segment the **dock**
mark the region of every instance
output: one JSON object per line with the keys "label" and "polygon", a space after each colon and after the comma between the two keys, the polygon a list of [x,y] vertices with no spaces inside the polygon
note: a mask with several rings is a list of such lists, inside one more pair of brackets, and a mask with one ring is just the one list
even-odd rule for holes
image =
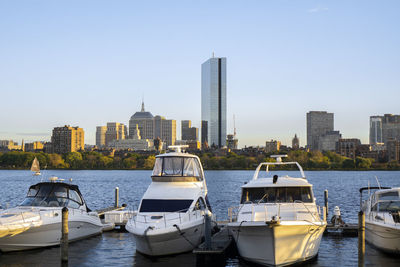
{"label": "dock", "polygon": [[225,222],[218,222],[219,227],[220,227],[218,232],[211,236],[211,241],[209,246],[207,246],[206,242],[201,243],[198,247],[193,250],[193,252],[196,256],[196,261],[198,266],[225,266],[225,260],[227,255],[230,251],[232,247],[233,241]]}
{"label": "dock", "polygon": [[329,235],[347,237],[357,237],[358,235],[358,228],[359,230],[358,224],[352,223],[348,223],[350,224],[345,224],[342,226],[336,226],[332,224],[328,224],[324,233],[324,235]]}

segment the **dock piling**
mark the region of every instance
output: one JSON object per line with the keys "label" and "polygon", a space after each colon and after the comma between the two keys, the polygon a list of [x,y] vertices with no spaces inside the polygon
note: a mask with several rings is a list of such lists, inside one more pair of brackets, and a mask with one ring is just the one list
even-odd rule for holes
{"label": "dock piling", "polygon": [[115,207],[119,207],[119,187],[115,187]]}
{"label": "dock piling", "polygon": [[62,224],[61,235],[62,233],[61,240],[61,262],[63,263],[67,263],[68,261],[68,231],[69,233],[68,224],[68,208],[66,207],[65,206],[62,210]]}
{"label": "dock piling", "polygon": [[207,249],[211,249],[211,219],[208,213],[208,211],[206,211],[204,216],[205,218],[205,227],[204,225],[205,231],[204,233],[205,237],[205,248]]}
{"label": "dock piling", "polygon": [[363,211],[359,211],[358,216],[358,265],[359,267],[363,267],[364,266],[365,246],[365,215]]}
{"label": "dock piling", "polygon": [[328,216],[329,211],[328,210],[328,190],[326,190],[328,189],[324,190],[324,197],[325,213],[325,217],[326,219],[330,218]]}

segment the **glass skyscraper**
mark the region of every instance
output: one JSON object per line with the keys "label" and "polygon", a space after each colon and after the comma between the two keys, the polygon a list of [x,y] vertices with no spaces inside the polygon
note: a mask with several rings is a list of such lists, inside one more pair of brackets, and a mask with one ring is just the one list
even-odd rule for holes
{"label": "glass skyscraper", "polygon": [[202,108],[201,139],[203,147],[206,141],[209,146],[225,147],[226,143],[226,131],[227,125],[226,114],[227,108],[226,85],[226,58],[220,58],[212,57],[202,64],[201,86],[202,104]]}

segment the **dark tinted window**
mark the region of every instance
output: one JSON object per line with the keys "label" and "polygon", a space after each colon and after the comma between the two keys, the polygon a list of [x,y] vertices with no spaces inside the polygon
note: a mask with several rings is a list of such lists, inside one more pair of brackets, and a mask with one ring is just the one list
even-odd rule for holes
{"label": "dark tinted window", "polygon": [[187,199],[189,200],[181,200],[161,199],[143,199],[141,204],[140,211],[141,212],[175,212],[179,211],[182,212],[186,212],[189,208],[193,201],[194,200]]}
{"label": "dark tinted window", "polygon": [[311,189],[310,187],[268,187],[266,188],[243,188],[242,193],[241,203],[274,203],[292,203],[298,201],[309,203],[313,203]]}

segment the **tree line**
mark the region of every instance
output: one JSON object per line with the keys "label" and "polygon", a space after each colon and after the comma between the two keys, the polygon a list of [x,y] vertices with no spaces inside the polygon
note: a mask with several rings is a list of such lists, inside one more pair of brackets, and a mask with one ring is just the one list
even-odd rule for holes
{"label": "tree line", "polygon": [[[101,153],[93,151],[87,152],[72,152],[64,154],[53,154],[15,151],[0,153],[0,169],[29,169],[35,156],[39,161],[42,169],[127,169],[131,170],[138,169],[152,169],[155,161],[155,154],[145,155],[132,152],[125,153],[121,155],[104,155]],[[284,161],[297,161],[306,170],[368,170],[372,169],[379,170],[400,170],[400,164],[395,161],[387,163],[380,163],[368,158],[357,157],[354,159],[347,158],[333,152],[321,152],[317,151],[309,152],[298,150],[288,152],[288,157]],[[221,154],[214,152],[201,152],[197,154],[202,162],[204,170],[254,170],[260,162],[274,162],[270,155],[265,153],[254,155],[242,155],[231,152]]]}

